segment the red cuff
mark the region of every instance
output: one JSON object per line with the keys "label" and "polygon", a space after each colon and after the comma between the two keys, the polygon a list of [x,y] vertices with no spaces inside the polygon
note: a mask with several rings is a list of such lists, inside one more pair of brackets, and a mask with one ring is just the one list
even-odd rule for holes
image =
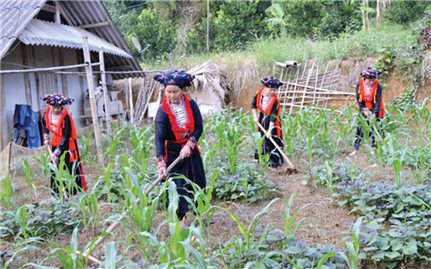
{"label": "red cuff", "polygon": [[188,140],[186,144],[186,145],[190,147],[191,150],[192,148],[192,151],[195,147],[196,143],[195,143],[190,140]]}

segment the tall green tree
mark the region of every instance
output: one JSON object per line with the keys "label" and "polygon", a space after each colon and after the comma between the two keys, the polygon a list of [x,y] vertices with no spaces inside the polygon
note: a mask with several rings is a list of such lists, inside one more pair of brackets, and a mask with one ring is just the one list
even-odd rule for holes
{"label": "tall green tree", "polygon": [[146,61],[161,58],[166,59],[167,54],[174,51],[176,44],[176,28],[173,22],[169,20],[159,20],[160,17],[156,10],[151,8],[143,9],[139,15],[133,18],[133,26],[129,30],[126,39],[130,45],[132,42],[132,37],[137,38],[142,48],[141,54],[131,45],[134,55],[138,57],[145,62]]}
{"label": "tall green tree", "polygon": [[[217,51],[239,49],[246,47],[248,43],[254,41],[267,33],[265,19],[265,9],[271,4],[264,1],[254,0],[246,1],[229,0],[225,1],[210,1],[211,9],[209,35],[210,33],[210,51]],[[203,17],[196,27],[188,33],[188,51],[204,51],[205,47],[207,26],[206,17]]]}
{"label": "tall green tree", "polygon": [[359,2],[346,0],[338,1],[316,0],[296,0],[284,1],[274,0],[271,5],[267,10],[268,17],[267,20],[270,31],[275,34],[286,34],[311,38],[328,39],[333,39],[345,32],[358,31],[360,27],[360,19]]}
{"label": "tall green tree", "polygon": [[424,16],[426,8],[431,5],[431,1],[412,1],[392,0],[390,5],[387,11],[385,12],[384,17],[390,21],[399,24],[408,24],[415,21],[420,19]]}

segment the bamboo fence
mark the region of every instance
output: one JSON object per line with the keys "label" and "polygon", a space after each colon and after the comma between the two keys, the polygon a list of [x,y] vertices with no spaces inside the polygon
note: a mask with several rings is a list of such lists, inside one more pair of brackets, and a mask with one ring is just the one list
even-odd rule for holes
{"label": "bamboo fence", "polygon": [[279,88],[278,93],[280,100],[280,106],[291,114],[298,110],[311,106],[316,108],[328,109],[328,104],[335,101],[342,101],[342,102],[354,100],[355,95],[353,92],[341,91],[338,87],[339,83],[340,65],[341,61],[333,61],[323,64],[316,63],[315,61],[309,60],[302,65],[292,61],[287,61],[283,63],[276,62],[273,69],[275,73],[279,72],[279,78],[284,84]]}

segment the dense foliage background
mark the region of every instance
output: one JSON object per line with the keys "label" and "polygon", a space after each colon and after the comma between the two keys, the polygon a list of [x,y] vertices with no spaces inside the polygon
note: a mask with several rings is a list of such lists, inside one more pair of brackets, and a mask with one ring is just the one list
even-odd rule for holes
{"label": "dense foliage background", "polygon": [[[146,0],[148,1],[105,0],[104,3],[120,31],[124,34],[135,56],[143,62],[158,60],[164,61],[170,57],[204,53],[216,53],[246,49],[253,43],[257,41],[290,37],[298,37],[313,40],[333,41],[362,30],[381,27],[379,22],[383,17],[383,23],[393,23],[407,26],[423,17],[430,2],[422,1],[383,0],[373,1],[353,1],[349,0],[337,1],[315,0],[267,1],[259,0],[239,1],[235,0],[215,1],[182,1],[176,0],[162,1]],[[132,41],[135,37],[139,41],[141,48],[140,53]]]}

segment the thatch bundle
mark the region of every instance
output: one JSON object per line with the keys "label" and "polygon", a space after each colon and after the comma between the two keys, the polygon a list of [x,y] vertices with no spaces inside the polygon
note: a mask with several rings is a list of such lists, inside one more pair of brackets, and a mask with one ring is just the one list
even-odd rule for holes
{"label": "thatch bundle", "polygon": [[219,111],[225,107],[229,103],[230,99],[230,87],[226,77],[221,70],[218,65],[210,62],[206,62],[187,71],[187,72],[194,75],[196,77],[193,81],[193,86],[190,90],[190,94],[197,102],[205,114],[208,110]]}

